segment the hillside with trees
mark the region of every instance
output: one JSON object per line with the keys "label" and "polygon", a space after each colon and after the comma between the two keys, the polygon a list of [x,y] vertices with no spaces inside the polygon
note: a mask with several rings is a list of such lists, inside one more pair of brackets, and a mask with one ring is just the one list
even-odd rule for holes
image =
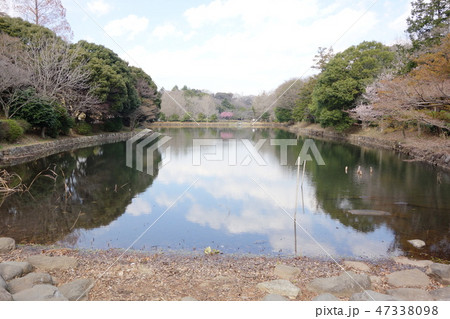
{"label": "hillside with trees", "polygon": [[[387,46],[376,41],[365,41],[334,55],[332,49],[319,48],[313,68],[319,69],[319,73],[306,79],[294,80],[296,84],[287,91],[283,89],[293,83],[286,82],[273,92],[255,97],[254,108],[266,110],[275,116],[275,120],[281,122],[302,122],[317,123],[324,127],[332,127],[342,132],[356,125],[379,127],[383,130],[388,128],[394,130],[417,129],[419,135],[425,130],[431,134],[448,135],[450,128],[450,21],[450,4],[446,1],[438,0],[428,1],[419,0],[412,3],[411,16],[407,19],[408,27],[407,31],[412,44]],[[280,92],[285,92],[280,99]]]}
{"label": "hillside with trees", "polygon": [[[70,134],[72,128],[77,134],[89,134],[93,131],[120,131],[124,125],[134,128],[138,123],[155,121],[158,117],[160,104],[160,95],[152,78],[141,69],[130,66],[113,51],[103,46],[83,41],[73,44],[67,42],[48,28],[16,18],[3,15],[0,19],[0,97],[1,114],[4,119],[0,122],[0,139],[14,143],[25,131],[38,133],[43,137],[48,136],[53,137]],[[40,21],[45,21],[42,16]]]}

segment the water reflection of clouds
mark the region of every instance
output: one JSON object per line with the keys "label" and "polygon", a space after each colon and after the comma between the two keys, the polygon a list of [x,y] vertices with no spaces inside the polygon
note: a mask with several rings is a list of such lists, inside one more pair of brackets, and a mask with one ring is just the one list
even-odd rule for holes
{"label": "water reflection of clouds", "polygon": [[[295,205],[296,169],[273,165],[269,168],[252,164],[248,166],[228,166],[221,162],[205,162],[200,166],[192,166],[190,160],[193,154],[189,153],[172,158],[171,162],[160,170],[154,185],[138,198],[134,199],[127,209],[128,213],[135,216],[151,212],[150,201],[154,202],[162,208],[170,207],[186,187],[196,179],[201,178],[180,202],[184,202],[184,210],[182,215],[189,222],[233,235],[254,234],[265,236],[273,252],[281,251],[290,253],[294,252],[294,222],[285,212],[293,217]],[[327,253],[333,256],[376,256],[385,255],[390,245],[382,241],[377,234],[363,234],[341,225],[339,221],[333,219],[327,214],[316,212],[318,205],[315,195],[315,190],[307,176],[304,182],[304,196],[305,214],[302,213],[301,198],[298,203],[298,223],[320,242],[320,246],[298,226],[297,231],[298,252],[303,255],[314,256],[327,256]],[[386,230],[382,237],[394,238]],[[256,178],[258,185],[251,179]],[[173,206],[173,210],[180,209]]]}

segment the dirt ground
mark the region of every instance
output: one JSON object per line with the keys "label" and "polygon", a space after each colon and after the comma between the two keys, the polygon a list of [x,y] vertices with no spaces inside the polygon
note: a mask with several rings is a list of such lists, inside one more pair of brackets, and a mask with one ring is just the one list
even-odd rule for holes
{"label": "dirt ground", "polygon": [[[315,278],[339,275],[343,271],[337,264],[331,261],[299,257],[295,258],[256,256],[211,255],[193,254],[126,252],[119,250],[79,250],[43,248],[39,246],[22,246],[7,254],[0,254],[0,261],[25,261],[29,255],[44,254],[48,256],[70,256],[78,258],[79,264],[75,269],[48,272],[57,280],[57,286],[79,278],[91,278],[95,280],[95,284],[89,295],[89,300],[148,300],[152,301],[167,300],[178,300],[188,296],[201,300],[241,300],[245,301],[260,300],[266,295],[255,286],[261,282],[278,279],[274,274],[274,269],[277,264],[284,264],[301,268],[301,273],[290,281],[302,290],[296,300],[310,300],[317,294],[307,291],[307,284]],[[370,276],[382,276],[396,270],[408,269],[409,266],[396,264],[392,259],[373,261],[365,261],[371,268]],[[381,292],[388,287],[384,282],[372,289]],[[435,289],[442,286],[433,281],[429,289]]]}

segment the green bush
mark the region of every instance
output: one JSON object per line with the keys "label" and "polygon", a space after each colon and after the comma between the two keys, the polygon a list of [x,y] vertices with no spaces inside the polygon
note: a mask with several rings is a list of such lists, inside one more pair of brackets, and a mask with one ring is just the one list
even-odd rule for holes
{"label": "green bush", "polygon": [[200,122],[205,122],[206,120],[206,115],[203,113],[199,113],[197,116],[197,121]]}
{"label": "green bush", "polygon": [[66,109],[60,107],[56,109],[58,114],[58,119],[60,123],[60,133],[63,135],[69,135],[70,131],[70,129],[74,127],[75,123],[75,122],[74,118],[70,117]]}
{"label": "green bush", "polygon": [[166,117],[165,113],[161,112],[159,114],[159,120],[162,121],[166,121],[167,120]]}
{"label": "green bush", "polygon": [[85,122],[80,122],[75,125],[74,129],[77,134],[84,135],[90,135],[92,132],[92,126],[89,124]]}
{"label": "green bush", "polygon": [[209,122],[216,122],[218,121],[218,117],[217,114],[212,114],[209,118]]}
{"label": "green bush", "polygon": [[123,125],[122,120],[121,118],[114,118],[109,120],[108,120],[104,123],[103,128],[104,131],[109,132],[118,132],[122,129]]}
{"label": "green bush", "polygon": [[348,128],[353,124],[353,120],[352,119],[348,117],[347,113],[345,113],[339,110],[328,110],[324,109],[320,114],[318,120],[322,127],[327,127],[331,126],[335,128],[335,129],[339,131],[343,131]]}
{"label": "green bush", "polygon": [[179,121],[179,115],[177,114],[173,114],[169,116],[168,120],[171,121]]}
{"label": "green bush", "polygon": [[9,119],[11,120],[1,120],[0,123],[0,139],[3,139],[11,143],[12,143],[18,140],[24,133],[24,131],[22,127],[14,120]]}
{"label": "green bush", "polygon": [[180,120],[183,122],[191,122],[193,118],[191,113],[186,113],[182,116],[184,117]]}
{"label": "green bush", "polygon": [[24,133],[30,130],[32,126],[30,126],[32,125],[25,120],[21,119],[17,119],[15,120],[19,126],[23,129]]}

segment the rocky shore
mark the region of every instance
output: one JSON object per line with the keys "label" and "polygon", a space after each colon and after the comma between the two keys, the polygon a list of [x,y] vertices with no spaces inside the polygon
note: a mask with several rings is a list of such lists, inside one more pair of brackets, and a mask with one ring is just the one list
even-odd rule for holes
{"label": "rocky shore", "polygon": [[321,301],[344,300],[360,301],[365,300],[387,301],[404,300],[450,300],[450,265],[424,260],[414,260],[402,257],[377,261],[365,261],[339,260],[339,265],[331,261],[306,258],[283,258],[258,256],[206,255],[193,255],[133,252],[114,250],[87,251],[35,246],[16,246],[12,238],[0,238],[0,300],[182,300],[186,301],[203,300],[263,300],[268,301],[313,300]]}

